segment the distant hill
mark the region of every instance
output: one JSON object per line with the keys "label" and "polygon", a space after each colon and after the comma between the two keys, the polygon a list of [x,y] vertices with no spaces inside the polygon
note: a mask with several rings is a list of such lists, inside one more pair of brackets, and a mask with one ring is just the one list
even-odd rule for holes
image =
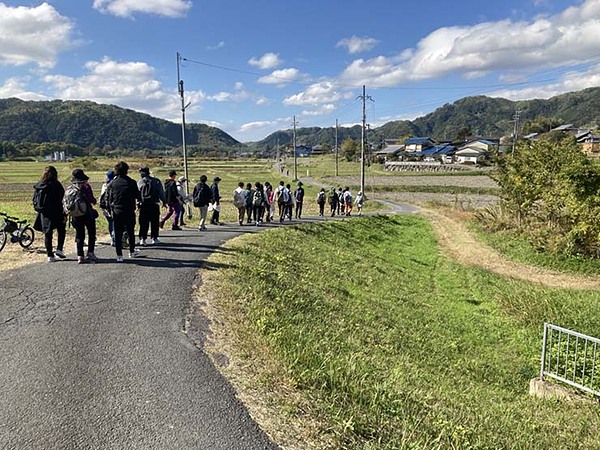
{"label": "distant hill", "polygon": [[[600,88],[590,88],[581,91],[563,94],[546,100],[509,101],[505,99],[482,96],[467,97],[450,104],[446,104],[427,115],[411,121],[392,121],[370,131],[368,140],[375,144],[385,139],[401,138],[407,136],[427,136],[439,141],[452,141],[461,135],[474,135],[498,138],[512,134],[514,125],[513,118],[516,111],[520,110],[520,124],[525,127],[528,121],[533,121],[542,117],[553,119],[559,123],[572,123],[578,126],[600,127]],[[309,145],[324,144],[334,145],[335,128],[297,128],[297,143]],[[280,145],[290,144],[292,137],[291,130],[275,132],[259,142],[249,143],[251,147],[273,148],[278,140]],[[360,140],[361,133],[360,126],[350,128],[339,128],[338,139],[340,143],[347,138]]]}
{"label": "distant hill", "polygon": [[[77,145],[84,148],[95,147],[102,148],[108,146],[114,149],[139,149],[160,150],[182,146],[181,125],[145,114],[111,105],[105,105],[87,101],[25,101],[14,98],[0,100],[0,142],[29,143],[51,143],[58,142]],[[245,147],[241,143],[220,129],[202,124],[186,124],[186,144],[210,151]]]}

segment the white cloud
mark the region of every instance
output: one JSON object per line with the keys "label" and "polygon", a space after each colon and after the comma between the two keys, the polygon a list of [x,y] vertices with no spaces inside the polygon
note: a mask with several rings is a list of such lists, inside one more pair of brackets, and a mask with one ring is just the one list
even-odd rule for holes
{"label": "white cloud", "polygon": [[26,83],[22,80],[12,77],[14,78],[9,78],[5,81],[4,85],[0,86],[0,98],[8,98],[15,97],[24,100],[48,100],[49,98],[44,95],[28,91],[26,87]]}
{"label": "white cloud", "polygon": [[333,104],[325,104],[315,109],[302,111],[302,115],[307,116],[316,116],[328,114],[336,110],[336,106]]}
{"label": "white cloud", "polygon": [[271,127],[276,126],[278,122],[276,121],[258,121],[246,123],[240,126],[239,131],[243,133],[264,129]]}
{"label": "white cloud", "polygon": [[369,37],[360,37],[355,35],[350,38],[346,38],[339,41],[336,45],[336,47],[343,47],[347,48],[348,53],[353,54],[371,50],[379,41],[373,38]]}
{"label": "white cloud", "polygon": [[224,48],[226,46],[224,41],[221,41],[215,45],[211,46],[207,46],[207,50],[218,50]]}
{"label": "white cloud", "polygon": [[49,3],[43,3],[39,6],[30,8],[25,6],[13,7],[0,3],[0,65],[21,65],[33,62],[41,67],[49,68],[55,65],[58,54],[75,46],[76,42],[72,40],[74,26],[70,19],[60,15]]}
{"label": "white cloud", "polygon": [[[113,104],[143,112],[159,117],[178,117],[181,106],[177,94],[174,90],[166,89],[155,78],[154,68],[143,62],[131,62],[119,63],[106,57],[101,61],[93,61],[86,63],[85,68],[88,73],[78,78],[61,75],[47,75],[43,79],[51,88],[57,98],[69,100],[89,100],[105,104]],[[186,100],[191,102],[190,112],[199,109],[201,103],[204,98],[204,93],[197,91],[186,91]]]}
{"label": "white cloud", "polygon": [[192,6],[191,0],[94,0],[93,7],[103,13],[111,14],[120,17],[131,17],[136,13],[142,13],[174,18],[185,16],[187,12]]}
{"label": "white cloud", "polygon": [[333,82],[327,81],[311,84],[306,90],[288,97],[283,100],[283,104],[290,106],[303,105],[315,105],[329,103],[334,103],[343,99],[348,98],[349,93],[344,93],[338,90],[337,86]]}
{"label": "white cloud", "polygon": [[306,77],[305,75],[301,74],[299,70],[295,68],[285,68],[287,69],[275,70],[271,74],[262,77],[258,79],[258,83],[265,84],[273,84],[282,86],[289,83],[305,79]]}
{"label": "white cloud", "polygon": [[600,0],[586,0],[581,5],[568,8],[561,13],[550,17],[539,17],[530,22],[506,20],[482,23],[472,26],[439,28],[420,40],[415,49],[407,49],[395,57],[379,56],[368,60],[358,59],[352,62],[340,76],[340,81],[357,85],[367,84],[372,87],[391,87],[402,83],[442,77],[454,73],[472,76],[491,71],[507,71],[565,66],[590,58],[597,57],[600,40]]}
{"label": "white cloud", "polygon": [[249,64],[263,70],[272,69],[279,66],[283,63],[278,54],[272,53],[266,53],[259,58],[254,57],[249,60],[248,63]]}
{"label": "white cloud", "polygon": [[540,85],[530,86],[518,89],[506,89],[487,94],[492,97],[498,97],[513,100],[522,100],[536,98],[546,99],[566,92],[570,92],[582,90],[587,88],[600,86],[600,64],[590,67],[585,73],[575,72],[568,72],[560,79],[555,82]]}
{"label": "white cloud", "polygon": [[224,91],[208,96],[206,100],[210,100],[218,102],[241,102],[249,100],[253,102],[258,105],[265,105],[269,103],[268,99],[261,95],[250,92],[246,90],[242,82],[236,82],[234,86],[234,92],[228,92]]}

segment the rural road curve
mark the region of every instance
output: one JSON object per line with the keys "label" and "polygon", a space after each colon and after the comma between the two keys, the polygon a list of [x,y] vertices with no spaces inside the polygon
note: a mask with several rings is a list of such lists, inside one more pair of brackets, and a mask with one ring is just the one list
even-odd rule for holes
{"label": "rural road curve", "polygon": [[[0,272],[0,448],[5,449],[273,449],[277,447],[252,419],[243,405],[237,400],[234,389],[221,375],[201,348],[208,326],[207,320],[190,307],[192,292],[198,281],[198,269],[219,270],[204,260],[213,252],[224,251],[220,245],[243,232],[255,232],[268,227],[226,225],[212,227],[201,235],[195,228],[163,232],[161,245],[142,248],[141,257],[116,264],[113,248],[101,244],[96,253],[102,260],[96,264],[77,265],[75,256],[50,264],[42,263]],[[411,206],[386,202],[393,212],[415,212]]]}
{"label": "rural road curve", "polygon": [[113,247],[101,246],[96,253],[103,261],[94,265],[77,265],[72,254],[68,260],[50,264],[42,263],[0,273],[0,449],[265,449],[278,448],[259,428],[236,397],[233,389],[214,367],[206,354],[192,343],[203,341],[199,327],[187,327],[191,295],[200,267],[212,269],[203,261],[225,241],[252,227],[215,226],[201,235],[195,228],[177,232],[165,232],[160,246],[142,249],[142,257],[116,264]]}

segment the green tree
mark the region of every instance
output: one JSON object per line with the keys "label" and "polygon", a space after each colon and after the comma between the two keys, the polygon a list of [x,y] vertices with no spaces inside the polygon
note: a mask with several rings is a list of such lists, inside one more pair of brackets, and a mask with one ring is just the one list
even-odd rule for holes
{"label": "green tree", "polygon": [[341,145],[341,150],[342,154],[346,159],[348,161],[355,161],[360,153],[360,147],[358,143],[354,140],[348,138],[343,141]]}
{"label": "green tree", "polygon": [[499,169],[495,177],[501,188],[502,207],[514,216],[516,227],[534,243],[537,248],[553,253],[564,253],[570,255],[600,256],[600,222],[596,219],[600,214],[600,168],[597,163],[586,156],[572,138],[567,138],[557,143],[549,140],[519,143],[514,153],[502,156],[498,161]]}

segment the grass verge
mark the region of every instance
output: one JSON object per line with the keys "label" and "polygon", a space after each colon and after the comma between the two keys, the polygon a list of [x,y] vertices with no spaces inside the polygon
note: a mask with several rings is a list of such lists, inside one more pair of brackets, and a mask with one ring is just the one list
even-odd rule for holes
{"label": "grass verge", "polygon": [[[279,442],[290,448],[527,448],[599,448],[600,440],[597,436],[600,415],[596,404],[574,404],[534,399],[527,395],[528,381],[538,373],[542,323],[546,320],[596,336],[600,335],[600,292],[551,289],[497,276],[482,270],[460,267],[439,253],[430,225],[423,219],[415,216],[369,218],[296,226],[243,237],[227,244],[227,250],[214,257],[223,269],[218,274],[205,272],[199,298],[207,301],[207,312],[214,326],[212,353],[226,353],[232,362],[223,370],[231,375],[243,398],[260,399],[264,413],[253,412],[263,427]],[[297,439],[285,438],[288,423],[308,424],[291,432]],[[276,423],[259,417],[277,417]]]}

